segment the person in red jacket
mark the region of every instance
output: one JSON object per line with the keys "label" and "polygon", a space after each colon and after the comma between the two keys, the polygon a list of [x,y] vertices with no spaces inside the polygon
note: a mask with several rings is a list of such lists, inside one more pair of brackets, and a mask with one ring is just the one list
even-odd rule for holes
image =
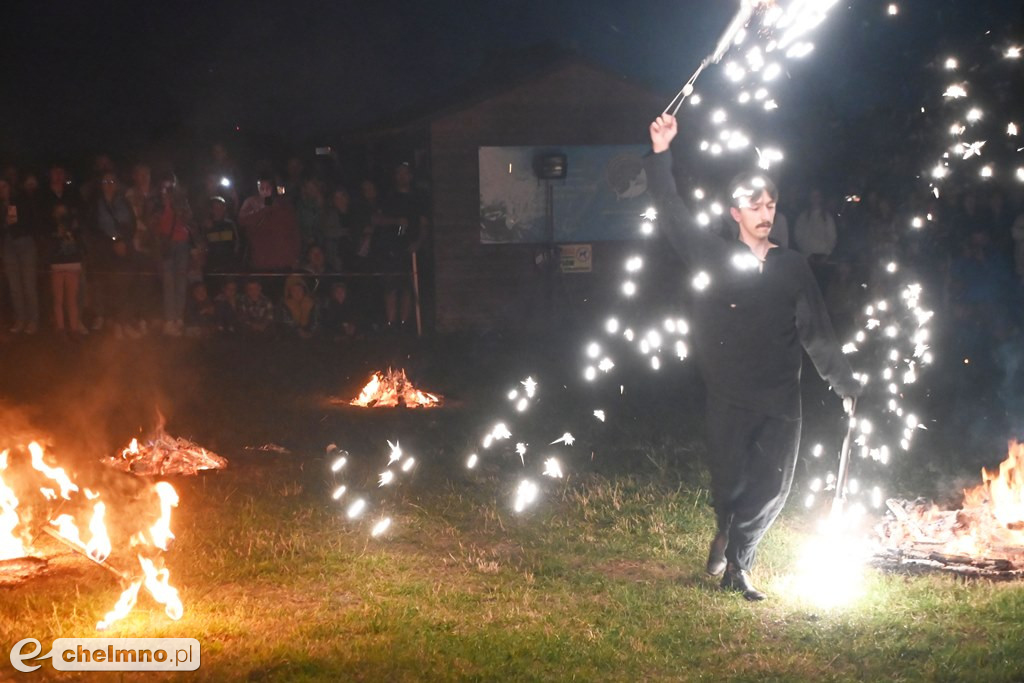
{"label": "person in red jacket", "polygon": [[299,263],[301,242],[299,227],[293,205],[276,192],[272,178],[265,176],[257,180],[257,194],[246,199],[239,212],[239,222],[248,244],[248,265],[253,272],[289,271],[295,269]]}

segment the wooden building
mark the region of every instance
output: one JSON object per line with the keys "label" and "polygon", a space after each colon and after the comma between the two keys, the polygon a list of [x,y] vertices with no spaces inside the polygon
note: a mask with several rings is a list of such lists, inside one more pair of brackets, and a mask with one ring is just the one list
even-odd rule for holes
{"label": "wooden building", "polygon": [[490,146],[544,146],[554,149],[571,146],[646,144],[648,122],[661,111],[668,99],[587,61],[572,57],[554,64],[518,81],[484,88],[452,105],[402,123],[377,128],[372,145],[383,155],[400,148],[411,150],[417,174],[429,192],[433,232],[432,247],[423,255],[425,320],[436,331],[507,329],[529,329],[591,318],[595,305],[615,292],[622,275],[621,265],[629,243],[594,242],[591,273],[552,273],[536,263],[544,250],[536,244],[481,244],[478,149]]}

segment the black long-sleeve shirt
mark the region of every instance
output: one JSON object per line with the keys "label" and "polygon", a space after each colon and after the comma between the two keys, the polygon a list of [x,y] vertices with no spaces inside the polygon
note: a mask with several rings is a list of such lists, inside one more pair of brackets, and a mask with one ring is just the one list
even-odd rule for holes
{"label": "black long-sleeve shirt", "polygon": [[691,325],[695,355],[709,393],[732,404],[768,415],[796,418],[801,415],[800,382],[802,359],[801,346],[806,349],[820,375],[842,396],[856,395],[860,389],[834,335],[821,294],[806,260],[798,253],[779,246],[768,250],[762,268],[748,246],[738,240],[727,240],[699,226],[678,193],[671,172],[672,158],[670,152],[649,155],[645,162],[648,188],[657,209],[659,226],[693,274],[705,273],[710,280],[705,290],[694,297]]}

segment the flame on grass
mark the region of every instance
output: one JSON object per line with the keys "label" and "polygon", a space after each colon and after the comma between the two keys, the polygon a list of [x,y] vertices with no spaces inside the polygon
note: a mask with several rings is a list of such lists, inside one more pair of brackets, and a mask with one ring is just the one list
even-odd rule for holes
{"label": "flame on grass", "polygon": [[417,389],[407,377],[404,369],[394,370],[389,368],[386,372],[375,371],[361,391],[358,397],[349,401],[349,405],[364,407],[393,407],[404,406],[410,408],[427,408],[440,406],[443,400],[441,396]]}
{"label": "flame on grass", "polygon": [[14,532],[20,521],[17,512],[19,501],[13,490],[5,483],[3,475],[8,466],[9,451],[5,450],[0,453],[0,561],[22,557],[27,554],[23,541]]}
{"label": "flame on grass", "polygon": [[[3,476],[9,473],[10,451],[0,451],[0,559],[14,559],[27,556],[34,550],[26,540],[30,534],[19,514],[19,503],[36,518],[46,508],[42,524],[65,543],[96,563],[105,566],[126,579],[129,585],[122,593],[114,608],[96,624],[101,631],[126,616],[136,604],[140,588],[144,586],[165,608],[169,617],[176,620],[183,615],[183,606],[175,588],[169,584],[169,570],[156,566],[160,558],[156,550],[166,550],[169,542],[174,536],[170,529],[170,509],[178,504],[178,495],[168,482],[159,482],[153,487],[160,501],[160,517],[150,529],[151,542],[140,531],[128,540],[130,547],[140,547],[135,553],[139,563],[139,572],[132,578],[107,564],[115,546],[107,527],[108,504],[98,492],[80,488],[64,468],[49,464],[43,447],[35,441],[28,445],[31,469],[42,475],[43,480],[28,484],[24,475],[19,479],[22,486],[37,486],[41,499],[31,501],[23,494],[22,502]],[[84,540],[75,514],[87,514],[88,541]],[[58,501],[56,508],[52,507],[52,501]],[[70,511],[57,514],[62,508]]]}

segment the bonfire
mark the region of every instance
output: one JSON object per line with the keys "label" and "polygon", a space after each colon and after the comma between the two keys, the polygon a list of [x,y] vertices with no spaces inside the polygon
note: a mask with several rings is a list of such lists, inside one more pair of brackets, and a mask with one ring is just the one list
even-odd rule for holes
{"label": "bonfire", "polygon": [[361,391],[358,397],[347,402],[350,405],[364,407],[393,407],[404,406],[410,408],[426,407],[425,408],[440,406],[442,402],[442,396],[418,390],[407,377],[404,369],[394,370],[389,368],[385,374],[376,370]]}
{"label": "bonfire", "polygon": [[194,475],[203,470],[225,469],[228,463],[226,459],[186,439],[173,437],[167,434],[163,427],[164,423],[162,418],[153,436],[141,445],[134,437],[128,447],[122,450],[120,456],[114,456],[103,459],[104,464],[131,473],[142,476],[155,475],[163,476],[172,475]]}
{"label": "bonfire", "polygon": [[[139,497],[144,503],[148,496],[155,504],[151,513],[118,514],[122,527],[108,532],[108,506],[116,509],[121,501],[108,501],[102,493],[79,485],[64,468],[50,463],[52,459],[36,441],[23,449],[0,451],[0,584],[18,583],[48,570],[49,563],[37,542],[45,536],[58,541],[65,547],[117,577],[124,589],[117,603],[96,625],[99,630],[105,629],[131,612],[144,586],[172,620],[180,619],[184,609],[177,590],[169,584],[169,572],[162,567],[162,551],[166,551],[174,536],[170,528],[171,509],[178,505],[178,496],[171,483],[161,482],[146,487]],[[124,549],[126,556],[118,561],[133,568],[120,569],[109,561],[116,548]],[[29,457],[21,457],[26,450]]]}
{"label": "bonfire", "polygon": [[942,509],[928,501],[889,500],[886,504],[891,514],[876,528],[882,547],[880,556],[883,560],[927,568],[945,569],[961,574],[1011,578],[1024,577],[1024,443],[1011,442],[1008,456],[994,473],[983,468],[981,485],[965,490],[962,508],[954,510]]}

